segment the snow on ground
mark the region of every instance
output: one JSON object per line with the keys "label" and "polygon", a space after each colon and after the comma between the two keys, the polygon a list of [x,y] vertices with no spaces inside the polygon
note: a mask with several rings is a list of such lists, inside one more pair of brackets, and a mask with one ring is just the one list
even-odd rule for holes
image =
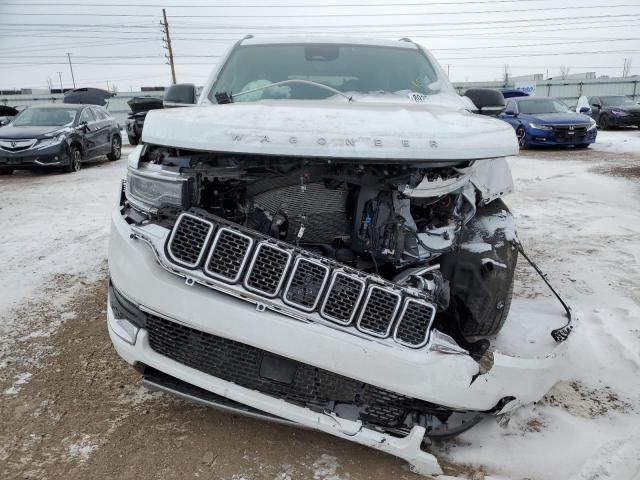
{"label": "snow on ground", "polygon": [[590,147],[592,150],[612,153],[640,153],[640,129],[635,129],[632,126],[628,129],[622,130],[605,131],[599,130],[597,136],[596,142]]}
{"label": "snow on ground", "polygon": [[[628,179],[607,177],[587,170],[594,165],[579,159],[579,152],[557,150],[550,152],[529,151],[510,159],[517,191],[507,201],[517,219],[520,239],[572,306],[579,322],[570,344],[571,359],[567,367],[566,380],[557,385],[543,401],[516,414],[505,429],[493,421],[486,421],[459,438],[460,446],[449,449],[449,456],[456,462],[484,466],[487,470],[513,479],[576,480],[599,479],[636,480],[640,478],[640,233],[640,184]],[[508,324],[545,321],[545,312],[554,305],[540,300],[548,294],[534,276],[527,276],[519,283]],[[639,155],[633,160],[626,158],[625,163],[640,164],[640,148],[626,150],[629,145],[640,145],[640,131],[603,132],[598,149],[608,154],[628,151]],[[498,338],[506,345],[514,339]],[[544,309],[539,318],[535,309]]]}
{"label": "snow on ground", "polygon": [[[124,175],[126,159],[117,162],[101,161],[84,165],[79,173],[40,173],[20,171],[0,179],[0,268],[0,370],[10,354],[12,341],[25,336],[46,337],[62,322],[73,316],[72,312],[61,312],[58,322],[43,326],[35,330],[23,323],[23,315],[17,315],[18,308],[29,310],[29,304],[38,305],[38,299],[45,298],[55,307],[63,308],[66,302],[84,286],[75,278],[80,275],[86,282],[95,279],[99,271],[105,264],[110,212],[117,202],[120,180]],[[55,292],[49,291],[55,283]]]}

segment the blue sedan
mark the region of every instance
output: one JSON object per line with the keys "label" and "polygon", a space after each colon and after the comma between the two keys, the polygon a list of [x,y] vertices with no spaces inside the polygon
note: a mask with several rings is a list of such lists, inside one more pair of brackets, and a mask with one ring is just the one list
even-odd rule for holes
{"label": "blue sedan", "polygon": [[571,111],[564,103],[557,99],[549,97],[519,97],[508,99],[504,111],[497,117],[513,125],[521,148],[536,146],[561,146],[572,145],[578,148],[586,148],[596,140],[597,130],[595,121],[586,115]]}

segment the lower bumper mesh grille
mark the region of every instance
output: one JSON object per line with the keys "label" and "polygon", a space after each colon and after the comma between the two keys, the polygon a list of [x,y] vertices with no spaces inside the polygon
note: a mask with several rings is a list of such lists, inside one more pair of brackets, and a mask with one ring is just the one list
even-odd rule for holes
{"label": "lower bumper mesh grille", "polygon": [[[226,381],[304,406],[316,409],[326,409],[328,402],[352,404],[360,408],[360,418],[367,423],[392,427],[401,425],[407,411],[427,411],[433,407],[429,403],[403,396],[387,390],[302,363],[275,356],[263,350],[238,342],[202,332],[149,314],[146,323],[151,348],[157,353],[190,367]],[[261,376],[264,357],[277,358],[293,367],[293,376],[288,384]]]}

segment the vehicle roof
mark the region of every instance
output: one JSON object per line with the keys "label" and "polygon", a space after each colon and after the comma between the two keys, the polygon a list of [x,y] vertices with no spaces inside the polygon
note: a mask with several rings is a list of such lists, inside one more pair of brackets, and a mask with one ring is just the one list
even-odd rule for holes
{"label": "vehicle roof", "polygon": [[519,97],[513,97],[508,100],[512,100],[517,102],[531,100],[559,100],[555,97],[541,96],[523,96]]}
{"label": "vehicle roof", "polygon": [[58,108],[73,109],[78,110],[88,106],[96,107],[100,107],[95,105],[85,104],[78,104],[56,103],[52,103],[50,104],[41,104],[31,105],[28,107],[49,108]]}
{"label": "vehicle roof", "polygon": [[268,37],[253,37],[241,40],[241,45],[265,45],[288,44],[342,44],[372,46],[379,46],[412,49],[418,49],[417,45],[410,41],[398,39],[399,40],[380,39],[356,37],[328,36],[285,36],[277,37],[272,36]]}

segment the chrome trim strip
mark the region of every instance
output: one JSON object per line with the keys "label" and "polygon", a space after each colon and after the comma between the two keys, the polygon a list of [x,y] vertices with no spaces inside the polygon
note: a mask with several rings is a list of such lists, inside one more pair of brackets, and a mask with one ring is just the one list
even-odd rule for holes
{"label": "chrome trim strip", "polygon": [[[358,311],[359,305],[365,290],[365,281],[361,279],[338,270],[335,270],[333,274],[331,281],[326,293],[320,312],[323,317],[335,323],[345,326],[351,324],[355,315]],[[339,275],[344,276],[359,283],[362,287],[356,301],[348,322],[345,322],[330,315],[325,312],[325,308],[330,295],[330,293],[336,280]]]}
{"label": "chrome trim strip", "polygon": [[[284,282],[285,281],[292,258],[292,253],[289,251],[272,244],[267,241],[263,241],[258,244],[244,279],[243,285],[247,290],[252,291],[268,298],[273,298],[277,297]],[[257,258],[263,247],[268,247],[286,254],[287,256],[287,260],[281,276],[278,282],[275,292],[270,294],[247,284],[250,277]]]}
{"label": "chrome trim strip", "polygon": [[[399,318],[394,329],[393,340],[400,344],[412,348],[422,348],[428,343],[432,326],[436,312],[434,305],[427,302],[411,298],[406,298],[401,312],[398,318]],[[427,307],[432,311],[425,332],[425,339],[419,344],[412,344],[402,340],[397,337],[397,332],[403,320],[403,318],[410,303],[416,303]]]}
{"label": "chrome trim strip", "polygon": [[[212,234],[215,229],[215,225],[210,221],[188,213],[182,213],[179,217],[171,231],[167,246],[167,252],[172,260],[180,265],[191,268],[197,267],[201,262],[204,255]],[[195,263],[188,263],[176,258],[173,254],[171,248],[174,237],[180,223],[184,217],[189,217],[201,222],[209,225],[209,230],[206,236],[204,244]]]}
{"label": "chrome trim strip", "polygon": [[[360,311],[356,325],[359,330],[363,332],[379,338],[384,338],[388,337],[399,309],[402,301],[402,297],[398,292],[375,285],[370,285],[368,289],[366,298]],[[385,333],[381,335],[380,333],[361,327],[362,319],[369,302],[371,295],[375,289],[394,295],[397,299],[395,308],[387,327],[387,329]]]}
{"label": "chrome trim strip", "polygon": [[[220,280],[231,283],[237,283],[243,273],[248,259],[254,244],[254,239],[249,236],[227,227],[221,227],[217,232],[204,264],[204,270],[207,275]],[[249,243],[242,260],[240,267],[236,276],[231,279],[220,274],[209,270],[209,264],[221,235],[225,231],[233,234],[248,240]]]}
{"label": "chrome trim strip", "polygon": [[[298,256],[295,261],[282,297],[284,303],[295,307],[306,312],[310,312],[316,309],[321,298],[329,276],[330,270],[328,267],[317,261],[306,258],[302,256]],[[287,294],[290,288],[299,264],[302,261],[316,265],[324,269],[325,271],[324,277],[312,307],[306,307],[296,303],[287,299]]]}
{"label": "chrome trim strip", "polygon": [[210,400],[206,400],[197,396],[189,394],[150,380],[143,376],[142,385],[146,388],[152,391],[157,391],[171,394],[183,399],[190,401],[197,404],[213,408],[227,413],[243,415],[244,416],[289,426],[293,425],[304,428],[308,428],[289,421],[272,415],[267,413],[262,414],[257,411],[251,411],[233,407],[228,405],[221,404]]}

